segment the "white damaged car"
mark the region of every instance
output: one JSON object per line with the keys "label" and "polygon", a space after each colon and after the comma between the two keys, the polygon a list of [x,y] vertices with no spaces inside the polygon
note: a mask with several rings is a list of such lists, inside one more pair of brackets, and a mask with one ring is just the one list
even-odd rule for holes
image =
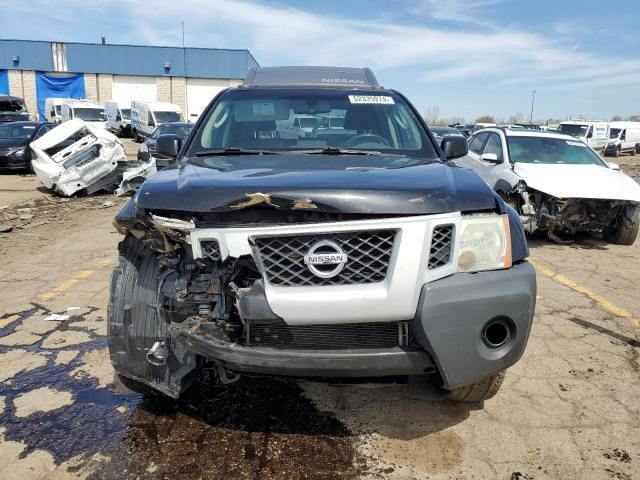
{"label": "white damaged car", "polygon": [[[144,179],[156,172],[155,159],[146,162],[134,161],[127,161],[123,147],[117,137],[103,129],[91,125],[78,118],[60,124],[30,144],[32,151],[32,167],[39,180],[47,187],[64,196],[70,196],[82,191],[88,195],[100,191],[115,191],[118,195],[136,189]],[[57,153],[49,154],[54,148]]]}
{"label": "white damaged car", "polygon": [[620,171],[618,165],[606,162],[591,148],[581,141],[568,135],[532,130],[497,128],[487,128],[477,131],[469,140],[469,154],[455,161],[456,165],[472,169],[513,207],[521,214],[526,231],[530,233],[537,231],[545,232],[553,240],[560,241],[559,234],[600,233],[607,242],[624,245],[632,245],[638,234],[639,224],[640,184]]}

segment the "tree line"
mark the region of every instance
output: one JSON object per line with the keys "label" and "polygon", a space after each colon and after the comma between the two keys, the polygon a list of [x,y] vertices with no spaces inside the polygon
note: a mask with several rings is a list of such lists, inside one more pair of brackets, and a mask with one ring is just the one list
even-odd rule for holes
{"label": "tree line", "polygon": [[[444,126],[448,125],[470,123],[465,121],[464,117],[456,116],[444,118],[440,116],[440,111],[438,106],[433,106],[426,109],[423,116],[428,125],[439,126]],[[501,117],[497,117],[489,114],[480,116],[475,119],[474,123],[494,123],[500,125],[504,125],[528,123],[529,118],[522,113],[518,112],[505,118]],[[613,115],[609,121],[636,121],[640,122],[640,115],[633,115],[625,117],[618,115]],[[542,125],[546,125],[554,123],[559,123],[563,120],[552,119],[542,120],[538,119],[533,121],[534,124]],[[584,117],[580,115],[572,119],[580,119]]]}

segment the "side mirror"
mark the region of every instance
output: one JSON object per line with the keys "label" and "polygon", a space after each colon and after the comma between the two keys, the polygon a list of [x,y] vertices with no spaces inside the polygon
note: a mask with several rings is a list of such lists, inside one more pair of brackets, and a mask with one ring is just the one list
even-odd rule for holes
{"label": "side mirror", "polygon": [[586,137],[587,138],[592,138],[593,136],[593,132],[591,131],[589,131]]}
{"label": "side mirror", "polygon": [[497,154],[493,153],[485,153],[480,156],[480,160],[487,162],[494,163],[496,164],[501,162],[498,158]]}
{"label": "side mirror", "polygon": [[465,156],[468,152],[468,144],[466,138],[462,137],[458,135],[448,135],[444,136],[441,142],[441,148],[447,160],[451,160]]}
{"label": "side mirror", "polygon": [[609,168],[613,170],[619,171],[620,170],[620,166],[618,164],[610,162],[607,162]]}
{"label": "side mirror", "polygon": [[155,123],[152,119],[149,123],[148,121],[148,126],[151,127],[155,127]]}
{"label": "side mirror", "polygon": [[164,135],[160,135],[156,140],[156,153],[160,156],[175,159],[179,152],[182,145],[182,139],[178,135],[172,134],[166,134]]}

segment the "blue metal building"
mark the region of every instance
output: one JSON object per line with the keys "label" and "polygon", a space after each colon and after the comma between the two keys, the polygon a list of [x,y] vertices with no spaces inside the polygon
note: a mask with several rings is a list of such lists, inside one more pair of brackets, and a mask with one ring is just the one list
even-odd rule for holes
{"label": "blue metal building", "polygon": [[[17,40],[0,40],[0,94],[9,94],[23,97],[33,115],[38,109],[43,117],[44,95],[65,97],[64,90],[52,93],[41,86],[62,78],[75,77],[84,84],[85,98],[101,104],[112,98],[123,101],[140,100],[169,102],[179,104],[189,118],[196,118],[214,94],[223,88],[239,84],[249,69],[259,64],[248,50],[237,50],[206,48],[190,48],[126,45],[77,43]],[[39,82],[40,77],[48,82]]]}

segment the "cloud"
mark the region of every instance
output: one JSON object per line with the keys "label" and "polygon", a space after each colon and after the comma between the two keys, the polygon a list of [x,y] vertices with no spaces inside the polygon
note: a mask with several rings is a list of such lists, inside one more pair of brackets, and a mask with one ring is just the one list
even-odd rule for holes
{"label": "cloud", "polygon": [[422,0],[410,9],[412,13],[425,16],[435,20],[486,25],[491,24],[486,19],[489,8],[501,2],[501,0],[450,0],[446,1],[440,0]]}
{"label": "cloud", "polygon": [[[68,25],[60,25],[60,31],[69,31],[69,25],[90,24],[95,30],[96,40],[103,29],[114,28],[127,33],[107,36],[111,41],[181,45],[180,21],[185,20],[187,46],[250,48],[262,65],[293,64],[315,64],[367,66],[389,73],[398,71],[413,72],[413,78],[422,83],[467,82],[471,84],[524,85],[529,89],[547,84],[552,88],[569,88],[573,85],[590,85],[603,88],[618,85],[632,85],[640,68],[639,60],[620,60],[611,55],[599,57],[573,48],[576,43],[551,38],[511,27],[478,29],[462,25],[456,28],[433,24],[394,23],[380,19],[316,14],[282,4],[258,2],[251,0],[159,0],[150,8],[149,3],[141,0],[104,0],[83,4],[70,0],[58,0],[53,7],[49,1],[34,0],[28,4],[31,11],[56,12],[57,17],[66,16]],[[497,4],[498,0],[458,0],[450,1],[424,0],[414,6],[433,19],[458,21],[462,23],[483,21],[478,14]],[[3,9],[25,10],[23,0],[5,0]],[[117,23],[109,23],[108,18],[117,19]]]}

